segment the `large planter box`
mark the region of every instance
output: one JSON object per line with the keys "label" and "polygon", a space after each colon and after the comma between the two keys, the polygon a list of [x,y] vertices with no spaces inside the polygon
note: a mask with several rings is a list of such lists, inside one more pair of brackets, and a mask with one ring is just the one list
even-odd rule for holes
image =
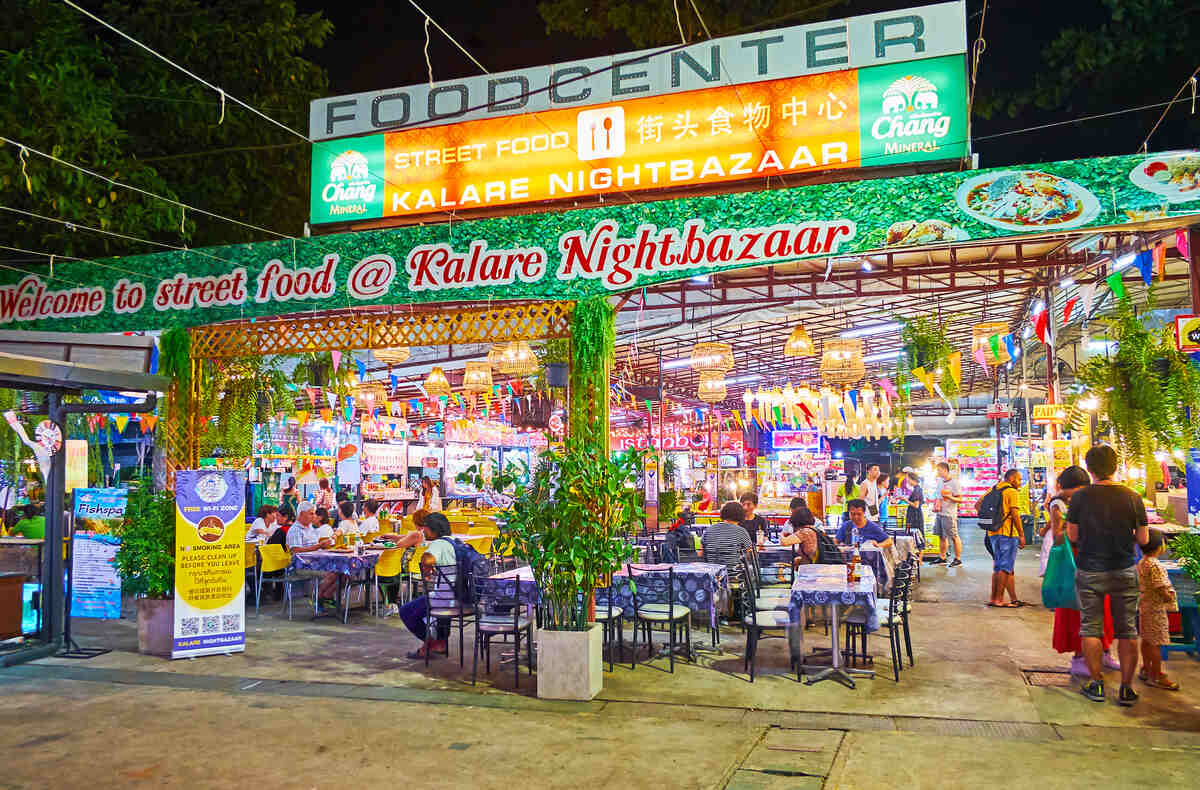
{"label": "large planter box", "polygon": [[137,614],[138,640],[139,653],[170,658],[172,653],[174,621],[174,599],[137,598],[135,602]]}
{"label": "large planter box", "polygon": [[537,655],[537,697],[545,699],[578,700],[591,700],[601,691],[603,678],[602,671],[603,628],[598,624],[592,623],[586,631],[555,631],[539,629],[537,633],[538,646]]}

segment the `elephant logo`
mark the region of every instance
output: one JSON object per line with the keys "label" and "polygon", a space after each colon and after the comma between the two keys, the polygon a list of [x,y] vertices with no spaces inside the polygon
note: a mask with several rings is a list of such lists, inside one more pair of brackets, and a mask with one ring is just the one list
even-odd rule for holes
{"label": "elephant logo", "polygon": [[883,92],[882,113],[889,114],[934,110],[938,109],[938,98],[937,87],[925,77],[909,75],[895,81]]}
{"label": "elephant logo", "polygon": [[369,180],[368,159],[362,154],[352,149],[337,156],[333,161],[331,167],[329,181],[335,183],[339,182],[360,181]]}

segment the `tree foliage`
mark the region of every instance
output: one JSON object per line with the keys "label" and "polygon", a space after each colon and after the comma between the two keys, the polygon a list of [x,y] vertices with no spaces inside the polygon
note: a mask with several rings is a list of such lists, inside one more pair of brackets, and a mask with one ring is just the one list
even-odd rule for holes
{"label": "tree foliage", "polygon": [[[1042,114],[1028,117],[1045,122],[1045,112],[1062,112],[1073,118],[1168,100],[1199,64],[1194,43],[1200,32],[1200,16],[1191,0],[1102,0],[1101,15],[1080,14],[1077,25],[1065,28],[1033,59],[1032,79],[1018,79],[988,71],[989,53],[985,54],[974,111],[983,118],[1014,117],[1034,111]],[[1175,107],[1168,123],[1176,134],[1190,128],[1192,139],[1200,128],[1200,121],[1186,113],[1186,105]],[[1112,125],[1082,124],[1075,130],[1084,137],[1112,135]],[[1147,133],[1162,109],[1155,108],[1132,118],[1130,122]],[[1140,139],[1124,141],[1123,147],[1131,149],[1142,143]],[[1076,139],[1075,146],[1086,145]],[[1155,151],[1154,138],[1149,147]]]}
{"label": "tree foliage", "polygon": [[[309,150],[303,141],[227,100],[222,111],[221,96],[59,2],[51,0],[17,0],[0,35],[0,111],[5,119],[3,135],[104,175],[244,222],[298,234],[307,215]],[[327,91],[327,76],[304,55],[323,44],[333,28],[320,14],[299,14],[293,0],[246,3],[235,0],[145,0],[137,3],[112,0],[95,9],[99,16],[190,70],[295,129],[306,132],[308,102]],[[0,178],[6,205],[120,233],[191,246],[253,240],[262,235],[230,223],[184,212],[172,205],[106,183],[5,144],[0,147]],[[24,218],[6,222],[8,245],[82,257],[131,253],[130,242]]]}
{"label": "tree foliage", "polygon": [[[538,4],[538,11],[546,23],[548,32],[565,32],[583,38],[600,38],[614,32],[624,33],[637,48],[680,43],[680,24],[689,43],[707,38],[690,0],[544,0]],[[713,37],[730,34],[752,25],[778,20],[795,24],[822,19],[844,0],[696,0],[695,5]]]}

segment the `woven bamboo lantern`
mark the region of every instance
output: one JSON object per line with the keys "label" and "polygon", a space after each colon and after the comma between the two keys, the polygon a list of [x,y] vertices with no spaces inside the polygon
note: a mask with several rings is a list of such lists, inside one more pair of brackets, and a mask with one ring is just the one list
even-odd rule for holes
{"label": "woven bamboo lantern", "polygon": [[724,401],[727,395],[726,384],[723,373],[702,373],[699,381],[697,398],[707,403],[712,404]]}
{"label": "woven bamboo lantern", "polygon": [[856,338],[849,339],[834,339],[825,341],[821,358],[820,371],[823,379],[832,384],[849,384],[859,381],[865,374],[865,366],[863,360],[863,341]]}
{"label": "woven bamboo lantern", "polygon": [[508,345],[501,356],[500,371],[505,374],[516,376],[527,376],[536,372],[539,363],[536,355],[526,341],[516,341]]}
{"label": "woven bamboo lantern", "polygon": [[427,395],[434,398],[442,396],[449,396],[451,393],[451,386],[442,368],[440,367],[434,367],[425,381],[424,386]]}
{"label": "woven bamboo lantern", "polygon": [[499,370],[502,364],[506,346],[501,344],[496,344],[491,346],[487,356],[487,362],[492,369]]}
{"label": "woven bamboo lantern", "polygon": [[492,391],[493,382],[491,366],[486,362],[467,362],[463,383],[464,391],[474,393],[484,393]]}
{"label": "woven bamboo lantern", "polygon": [[784,356],[788,358],[809,357],[815,355],[815,345],[803,325],[799,325],[794,328],[784,344]]}
{"label": "woven bamboo lantern", "polygon": [[353,396],[357,404],[363,408],[369,410],[387,401],[387,390],[381,382],[373,381],[369,382],[363,381],[353,389]]}
{"label": "woven bamboo lantern", "polygon": [[734,363],[732,348],[729,344],[717,342],[702,342],[696,344],[691,352],[690,362],[691,368],[701,374],[710,373],[718,373],[723,374],[733,369]]}
{"label": "woven bamboo lantern", "polygon": [[390,348],[375,350],[373,353],[376,359],[388,365],[400,364],[409,360],[411,356],[411,351],[409,347],[405,346],[398,346]]}
{"label": "woven bamboo lantern", "polygon": [[998,365],[1010,361],[1011,357],[1002,339],[998,344],[999,356],[994,355],[989,341],[990,337],[998,335],[1002,338],[1009,333],[1008,324],[1003,322],[983,322],[972,326],[971,358],[974,358],[977,350],[982,349],[990,364]]}

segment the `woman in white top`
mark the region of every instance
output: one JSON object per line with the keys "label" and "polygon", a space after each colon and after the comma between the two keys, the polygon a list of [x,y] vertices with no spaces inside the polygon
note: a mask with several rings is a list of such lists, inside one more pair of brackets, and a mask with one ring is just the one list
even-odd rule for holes
{"label": "woman in white top", "polygon": [[338,523],[338,529],[342,535],[359,534],[363,534],[359,524],[355,517],[355,512],[353,503],[349,501],[341,502],[339,507],[340,515],[340,519]]}
{"label": "woman in white top", "polygon": [[261,506],[258,512],[258,516],[247,531],[245,537],[245,543],[264,542],[270,538],[277,528],[276,524],[278,509],[273,505],[267,505]]}
{"label": "woman in white top", "polygon": [[431,512],[442,511],[442,506],[441,499],[438,487],[431,477],[422,477],[422,500],[421,509]]}

